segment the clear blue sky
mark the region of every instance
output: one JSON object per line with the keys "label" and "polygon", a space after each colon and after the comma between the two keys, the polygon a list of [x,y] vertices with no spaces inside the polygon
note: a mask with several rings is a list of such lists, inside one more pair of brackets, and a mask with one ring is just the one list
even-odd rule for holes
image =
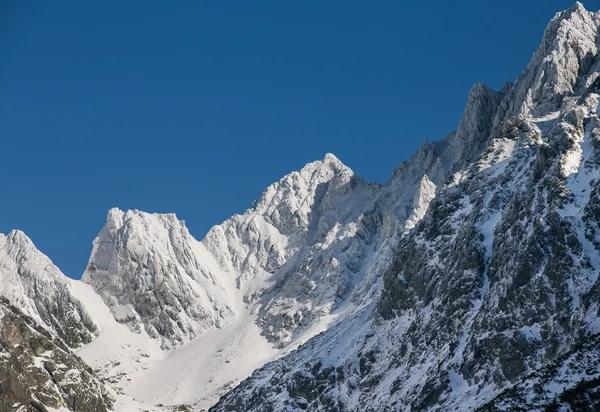
{"label": "clear blue sky", "polygon": [[[471,84],[481,81],[496,89],[520,73],[540,41],[546,23],[557,11],[571,7],[575,1],[543,0],[390,2],[376,1],[125,1],[5,1],[0,4],[0,130],[3,166],[0,209],[0,233],[20,228],[69,276],[79,278],[86,266],[93,240],[102,227],[109,207],[157,212],[173,212],[186,221],[193,235],[201,239],[210,227],[249,207],[267,185],[331,151],[367,180],[385,182],[400,161],[410,157],[424,139],[438,140],[456,128]],[[600,8],[600,1],[585,1],[589,10]]]}

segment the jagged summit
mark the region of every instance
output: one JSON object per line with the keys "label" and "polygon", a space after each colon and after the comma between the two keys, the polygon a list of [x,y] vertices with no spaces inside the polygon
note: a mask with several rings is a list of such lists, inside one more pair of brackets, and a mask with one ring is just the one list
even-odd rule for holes
{"label": "jagged summit", "polygon": [[[541,43],[533,55],[524,71],[516,80],[514,86],[503,103],[499,116],[542,116],[557,110],[564,99],[574,94],[578,79],[584,73],[590,70],[591,66],[596,59],[598,44],[598,29],[600,22],[598,13],[588,12],[579,1],[570,9],[556,14],[546,27]],[[494,123],[495,130],[499,128],[500,117]]]}
{"label": "jagged summit", "polygon": [[555,16],[565,16],[565,15],[569,16],[575,13],[581,14],[582,15],[588,13],[590,13],[581,2],[577,1],[576,1],[574,5],[570,8],[562,12],[558,12]]}
{"label": "jagged summit", "polygon": [[171,222],[174,224],[180,224],[185,226],[185,222],[178,219],[175,213],[148,213],[135,209],[123,211],[117,207],[113,207],[107,212],[106,223],[111,227],[119,228],[128,223],[132,219],[145,219],[145,216],[151,215],[162,221]]}
{"label": "jagged summit", "polygon": [[31,239],[22,231],[18,229],[14,229],[7,234],[9,235],[1,234],[0,232],[0,238],[8,238],[13,239],[16,241],[20,241],[25,242],[32,243]]}
{"label": "jagged summit", "polygon": [[323,162],[324,164],[336,167],[338,169],[346,168],[346,167],[335,155],[331,153],[327,153],[324,157]]}
{"label": "jagged summit", "polygon": [[107,214],[107,223],[94,241],[92,253],[82,281],[91,285],[102,297],[118,321],[128,325],[134,331],[147,334],[152,338],[160,338],[165,348],[185,342],[207,328],[218,326],[233,314],[232,299],[228,278],[220,273],[203,246],[192,237],[182,221],[178,220],[174,214],[149,214],[135,210],[124,212],[112,208]]}
{"label": "jagged summit", "polygon": [[595,78],[583,74],[598,72],[600,65],[597,57],[598,45],[598,28],[600,24],[600,14],[587,11],[579,1],[570,9],[556,14],[545,29],[542,41],[522,74],[512,83],[506,83],[498,93],[482,83],[477,83],[471,88],[464,111],[456,132],[450,134],[443,140],[423,143],[412,158],[400,164],[388,183],[396,181],[415,181],[426,173],[437,186],[443,185],[450,175],[474,160],[487,146],[491,138],[502,135],[507,124],[512,118],[525,117],[540,117],[557,110],[565,97],[573,96],[577,87],[587,88]]}
{"label": "jagged summit", "polygon": [[[308,164],[299,171],[290,173],[269,187],[244,215],[236,215],[221,225],[213,227],[201,243],[196,241],[175,214],[150,214],[136,210],[122,211],[115,207],[108,212],[106,224],[95,240],[88,267],[82,278],[83,282],[88,283],[102,296],[117,320],[128,325],[132,330],[163,340],[163,348],[171,348],[185,342],[204,330],[222,325],[244,304],[238,294],[254,293],[254,286],[244,286],[245,282],[254,279],[262,280],[281,267],[317,236],[322,236],[320,227],[328,227],[343,219],[356,219],[356,206],[345,201],[360,192],[367,196],[374,190],[329,152],[323,159]],[[153,292],[158,286],[160,293]]]}
{"label": "jagged summit", "polygon": [[[37,250],[33,242],[22,230],[16,229],[10,231],[7,235],[0,233],[0,245],[7,248],[7,252],[12,256],[20,260],[24,258],[24,254],[33,250]],[[38,259],[40,265],[51,265],[52,263],[48,257],[40,253],[36,258]]]}

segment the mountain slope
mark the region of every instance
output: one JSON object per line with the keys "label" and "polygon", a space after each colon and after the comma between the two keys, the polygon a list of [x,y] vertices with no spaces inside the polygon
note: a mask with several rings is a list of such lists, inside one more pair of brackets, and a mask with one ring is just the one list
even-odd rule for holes
{"label": "mountain slope", "polygon": [[[384,272],[382,293],[375,306],[367,306],[288,356],[266,366],[220,400],[213,410],[376,410],[471,409],[486,402],[505,387],[576,347],[598,328],[598,291],[599,249],[596,207],[598,167],[596,150],[598,129],[598,15],[587,12],[580,3],[555,17],[546,29],[544,39],[525,71],[506,91],[495,112],[492,128],[481,129],[488,149],[472,163],[464,164],[430,203],[428,211],[412,232],[399,241],[393,261]],[[424,159],[444,144],[437,144],[426,154],[416,153]],[[458,133],[446,139],[451,142]]]}
{"label": "mountain slope", "polygon": [[71,353],[68,347],[58,338],[53,337],[49,332],[36,324],[35,320],[24,314],[3,297],[0,303],[0,374],[2,378],[0,384],[0,409],[4,411],[46,411],[48,407],[57,410],[66,410],[86,412],[91,411],[105,412],[112,409],[114,401],[103,384],[96,379],[87,365]]}
{"label": "mountain slope", "polygon": [[70,347],[77,347],[90,342],[98,334],[97,327],[91,319],[84,306],[70,291],[68,280],[52,262],[34,246],[32,242],[23,232],[15,230],[5,236],[0,233],[0,294],[26,314],[36,319],[42,324],[52,328]]}

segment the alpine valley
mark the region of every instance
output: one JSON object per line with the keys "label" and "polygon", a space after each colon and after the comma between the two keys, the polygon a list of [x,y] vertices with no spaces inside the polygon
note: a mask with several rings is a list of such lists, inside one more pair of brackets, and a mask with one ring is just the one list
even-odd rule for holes
{"label": "alpine valley", "polygon": [[539,46],[522,74],[497,92],[480,83],[472,87],[457,129],[442,140],[424,143],[411,158],[401,163],[385,184],[365,182],[331,153],[270,185],[246,212],[213,227],[200,242],[175,215],[111,209],[95,242],[82,280],[70,280],[19,230],[0,236],[0,411],[345,411],[600,410],[600,13],[589,12],[579,3],[550,20]]}

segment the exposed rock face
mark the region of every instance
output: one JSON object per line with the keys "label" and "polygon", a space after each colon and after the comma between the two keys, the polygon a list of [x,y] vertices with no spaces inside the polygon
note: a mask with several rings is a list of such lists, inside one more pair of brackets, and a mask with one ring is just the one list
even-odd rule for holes
{"label": "exposed rock face", "polygon": [[[427,212],[412,231],[398,241],[393,259],[384,271],[382,292],[375,306],[365,306],[288,356],[260,369],[214,406],[214,411],[243,410],[334,410],[363,411],[444,409],[471,410],[491,400],[498,392],[579,347],[600,330],[599,301],[600,246],[597,211],[597,180],[600,175],[596,140],[600,134],[598,112],[598,16],[577,6],[556,16],[547,28],[544,39],[522,76],[498,95],[477,86],[471,94],[475,101],[488,101],[479,106],[471,99],[458,131],[439,143],[424,145],[411,160],[400,166],[391,181],[400,178],[418,181],[425,173],[436,185],[446,183],[429,205]],[[595,395],[595,369],[588,374],[588,400]],[[560,391],[532,406],[550,404]],[[484,153],[465,150],[481,143]],[[447,180],[440,171],[458,172]]]}
{"label": "exposed rock face", "polygon": [[89,316],[82,303],[75,298],[70,291],[68,281],[56,266],[43,254],[38,250],[27,236],[22,231],[13,231],[7,236],[0,234],[0,294],[28,315],[37,319],[41,323],[53,329],[69,346],[74,348],[91,341],[98,333],[96,326]]}
{"label": "exposed rock face", "polygon": [[40,412],[59,409],[80,412],[105,412],[112,409],[113,401],[105,387],[94,376],[90,368],[74,354],[64,343],[42,327],[38,325],[36,321],[2,298],[0,302],[0,377],[0,411],[31,411]]}
{"label": "exposed rock face", "polygon": [[477,410],[482,411],[521,410],[534,411],[557,411],[562,410],[585,411],[599,410],[600,406],[600,337],[595,335],[538,371],[525,377],[522,381],[504,391],[492,400]]}

